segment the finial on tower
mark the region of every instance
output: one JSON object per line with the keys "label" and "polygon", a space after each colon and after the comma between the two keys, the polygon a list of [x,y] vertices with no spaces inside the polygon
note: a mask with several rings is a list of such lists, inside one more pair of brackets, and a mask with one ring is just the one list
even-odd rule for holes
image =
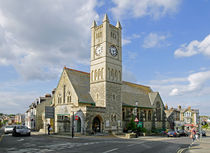
{"label": "finial on tower", "polygon": [[92,28],[97,26],[96,21],[94,20],[91,27]]}
{"label": "finial on tower", "polygon": [[118,19],[116,26],[118,28],[122,29],[121,25],[119,20]]}
{"label": "finial on tower", "polygon": [[104,22],[108,22],[109,24],[109,20],[107,14],[105,14],[103,21]]}

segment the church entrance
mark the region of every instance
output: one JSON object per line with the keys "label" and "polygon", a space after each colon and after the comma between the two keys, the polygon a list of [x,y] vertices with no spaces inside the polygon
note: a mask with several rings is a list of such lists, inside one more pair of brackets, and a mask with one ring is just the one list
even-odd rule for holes
{"label": "church entrance", "polygon": [[80,117],[78,117],[77,124],[77,132],[81,132],[81,121]]}
{"label": "church entrance", "polygon": [[101,132],[101,122],[99,118],[97,117],[96,116],[93,120],[92,129],[95,133],[100,132]]}

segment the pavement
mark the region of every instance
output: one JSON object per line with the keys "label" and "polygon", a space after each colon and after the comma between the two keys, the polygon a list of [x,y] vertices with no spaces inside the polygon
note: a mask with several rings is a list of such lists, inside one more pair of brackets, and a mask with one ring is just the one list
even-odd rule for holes
{"label": "pavement", "polygon": [[188,149],[186,152],[187,153],[210,153],[210,136],[206,136],[208,137],[202,137],[202,138],[201,140],[197,140],[193,143],[192,144]]}

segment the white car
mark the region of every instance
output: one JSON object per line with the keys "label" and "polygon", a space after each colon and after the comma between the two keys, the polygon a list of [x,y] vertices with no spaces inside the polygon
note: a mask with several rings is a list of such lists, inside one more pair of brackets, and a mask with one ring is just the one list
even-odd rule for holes
{"label": "white car", "polygon": [[14,132],[13,131],[13,129],[15,125],[9,125],[4,128],[4,133],[7,134]]}
{"label": "white car", "polygon": [[31,130],[27,127],[23,125],[17,125],[13,128],[13,132],[12,135],[15,136],[26,135],[30,136],[31,132]]}

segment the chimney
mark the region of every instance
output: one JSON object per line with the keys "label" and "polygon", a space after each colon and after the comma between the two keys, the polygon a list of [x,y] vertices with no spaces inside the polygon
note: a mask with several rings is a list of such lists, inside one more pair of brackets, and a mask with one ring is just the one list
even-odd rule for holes
{"label": "chimney", "polygon": [[51,94],[45,94],[46,99],[47,97],[51,97]]}
{"label": "chimney", "polygon": [[52,97],[55,93],[56,89],[55,87],[52,91]]}
{"label": "chimney", "polygon": [[168,106],[169,105],[165,104],[165,110],[168,110]]}

